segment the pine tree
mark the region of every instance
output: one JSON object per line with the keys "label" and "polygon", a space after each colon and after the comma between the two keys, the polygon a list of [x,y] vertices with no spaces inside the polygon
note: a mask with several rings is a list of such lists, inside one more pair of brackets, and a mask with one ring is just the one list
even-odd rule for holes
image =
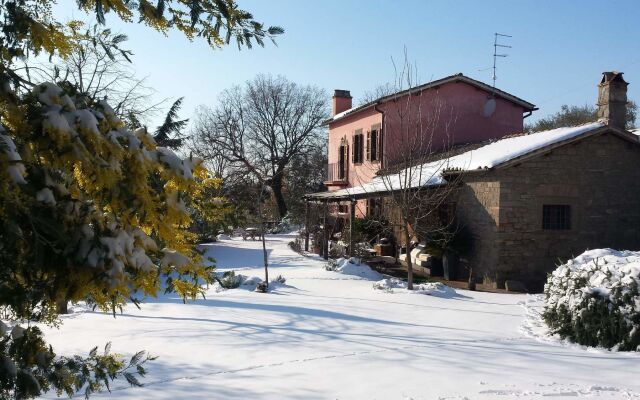
{"label": "pine tree", "polygon": [[157,127],[154,133],[154,140],[160,145],[174,149],[180,148],[184,139],[182,136],[182,131],[186,126],[188,122],[188,119],[178,120],[178,113],[182,105],[184,97],[181,97],[174,102],[167,113],[163,124]]}

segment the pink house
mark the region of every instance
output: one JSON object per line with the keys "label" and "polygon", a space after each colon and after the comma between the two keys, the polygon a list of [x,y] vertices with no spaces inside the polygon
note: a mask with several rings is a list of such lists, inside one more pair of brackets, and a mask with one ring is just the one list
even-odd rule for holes
{"label": "pink house", "polygon": [[[425,151],[434,152],[457,145],[501,138],[506,135],[523,132],[523,120],[537,109],[534,105],[515,96],[460,74],[456,74],[381,98],[357,107],[352,107],[352,98],[349,91],[336,89],[332,104],[332,118],[325,122],[329,126],[327,188],[332,191],[361,185],[370,181],[380,169],[392,165],[399,156],[399,149],[406,148],[408,139],[399,132],[405,131],[402,124],[419,124],[421,128],[413,131],[429,136],[427,145],[425,138],[413,138],[416,147],[425,146]],[[362,216],[371,210],[372,205],[365,200],[359,200],[355,212],[356,216]]]}

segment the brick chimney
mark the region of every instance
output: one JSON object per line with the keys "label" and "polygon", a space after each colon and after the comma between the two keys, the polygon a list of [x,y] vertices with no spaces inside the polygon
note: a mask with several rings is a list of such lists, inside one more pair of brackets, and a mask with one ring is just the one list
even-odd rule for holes
{"label": "brick chimney", "polygon": [[350,91],[346,90],[341,90],[337,89],[334,91],[334,95],[332,99],[332,116],[352,108],[352,98],[350,94]]}
{"label": "brick chimney", "polygon": [[598,86],[598,109],[597,113],[598,119],[613,127],[621,129],[625,129],[626,119],[627,91],[628,83],[624,81],[622,72],[603,72],[603,76]]}

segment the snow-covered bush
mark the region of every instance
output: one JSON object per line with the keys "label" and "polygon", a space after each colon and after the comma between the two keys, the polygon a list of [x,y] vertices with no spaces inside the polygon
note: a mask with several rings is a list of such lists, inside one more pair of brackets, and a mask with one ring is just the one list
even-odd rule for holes
{"label": "snow-covered bush", "polygon": [[373,270],[366,264],[362,264],[360,259],[356,257],[350,258],[339,258],[335,260],[330,260],[325,266],[326,271],[333,271],[345,275],[351,275],[370,280],[378,280],[382,278],[381,274]]}
{"label": "snow-covered bush", "polygon": [[272,228],[269,232],[274,234],[285,233],[290,232],[292,229],[291,219],[289,214],[287,213],[288,214],[284,217],[282,219],[276,226]]}
{"label": "snow-covered bush", "polygon": [[[427,282],[420,284],[415,284],[414,286],[413,293],[430,295],[436,293],[444,294],[450,292],[454,292],[454,289],[439,282]],[[373,283],[373,289],[384,291],[390,293],[394,293],[394,289],[407,290],[407,282],[396,278],[386,278]]]}
{"label": "snow-covered bush", "polygon": [[222,274],[222,277],[219,277],[216,279],[222,288],[227,289],[234,289],[239,287],[243,282],[245,277],[242,275],[236,275],[234,271],[227,271]]}
{"label": "snow-covered bush", "polygon": [[325,270],[330,271],[335,271],[338,267],[338,260],[342,260],[340,259],[337,260],[333,259],[329,259],[327,263],[326,265],[325,263]]}
{"label": "snow-covered bush", "polygon": [[545,305],[543,317],[551,332],[576,343],[589,346],[597,346],[626,351],[640,351],[640,252],[620,251],[609,249],[589,250],[560,266],[550,275],[544,289],[545,297]]}

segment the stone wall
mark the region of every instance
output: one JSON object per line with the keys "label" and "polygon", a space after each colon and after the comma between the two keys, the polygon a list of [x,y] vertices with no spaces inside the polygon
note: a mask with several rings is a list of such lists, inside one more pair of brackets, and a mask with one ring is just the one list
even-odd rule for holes
{"label": "stone wall", "polygon": [[[554,269],[557,263],[578,255],[587,249],[609,247],[617,249],[640,249],[640,147],[612,134],[604,134],[582,140],[556,149],[548,153],[513,166],[480,174],[470,173],[465,177],[466,191],[459,201],[459,213],[479,240],[470,262],[483,272],[486,280],[494,281],[498,287],[503,287],[505,280],[512,279],[524,282],[530,291],[540,291],[546,279],[546,274]],[[571,205],[571,226],[569,230],[542,230],[542,210],[544,204]]]}
{"label": "stone wall", "polygon": [[476,277],[486,277],[486,266],[492,266],[497,264],[498,256],[494,245],[499,221],[500,193],[500,184],[491,173],[474,173],[472,179],[466,179],[464,184],[459,193],[457,205],[457,214],[458,222],[467,227],[473,236],[474,240],[471,254],[467,257],[467,265],[472,268]]}

